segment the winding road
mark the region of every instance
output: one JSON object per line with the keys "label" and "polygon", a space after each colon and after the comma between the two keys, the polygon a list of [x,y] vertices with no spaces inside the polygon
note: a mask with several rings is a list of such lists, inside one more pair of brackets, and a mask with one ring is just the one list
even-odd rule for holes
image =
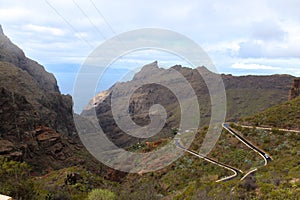
{"label": "winding road", "polygon": [[251,143],[242,136],[236,132],[231,128],[230,127],[228,123],[224,123],[222,124],[223,128],[224,128],[230,133],[236,137],[236,138],[242,142],[251,149],[259,154],[264,160],[265,161],[264,166],[266,166],[272,159],[268,154]]}
{"label": "winding road", "polygon": [[[270,155],[269,155],[265,152],[256,146],[254,145],[243,137],[243,136],[239,134],[231,128],[230,127],[228,123],[223,123],[222,125],[227,131],[233,135],[239,140],[242,142],[251,149],[260,155],[264,160],[264,166],[266,166],[272,159]],[[245,174],[241,179],[242,180],[243,180],[249,175],[252,173],[257,171],[258,169],[259,168],[254,168]]]}
{"label": "winding road", "polygon": [[[239,173],[243,174],[245,173],[241,170],[236,168],[222,163],[208,157],[199,154],[186,148],[181,144],[180,139],[181,138],[174,138],[174,142],[177,147],[193,155],[205,160],[209,162],[217,165],[233,172],[233,175],[217,180],[216,182],[218,182],[230,180],[236,177]],[[265,166],[273,159],[268,154],[250,142],[241,135],[231,128],[230,127],[228,123],[223,123],[222,126],[223,128],[233,135],[240,141],[257,153],[264,159],[264,166]],[[247,172],[241,179],[241,180],[245,179],[248,175],[258,170],[258,168],[254,168]]]}
{"label": "winding road", "polygon": [[257,129],[262,130],[272,131],[274,129],[279,131],[288,132],[300,133],[300,130],[288,129],[284,129],[280,128],[278,129],[274,127],[266,127],[252,126],[240,125],[235,123],[233,124],[238,125],[244,128],[252,129],[253,128]]}
{"label": "winding road", "polygon": [[209,162],[217,165],[233,172],[233,175],[226,177],[223,178],[216,181],[217,182],[223,181],[230,180],[236,177],[239,173],[244,173],[241,170],[236,168],[222,163],[212,159],[203,155],[197,154],[197,153],[186,148],[180,143],[180,138],[175,138],[174,141],[175,141],[175,145],[179,148],[193,155],[205,160]]}

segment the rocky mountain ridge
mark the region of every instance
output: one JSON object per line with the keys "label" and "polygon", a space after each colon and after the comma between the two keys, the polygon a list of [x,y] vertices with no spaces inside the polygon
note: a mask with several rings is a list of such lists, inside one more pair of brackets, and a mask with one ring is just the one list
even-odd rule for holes
{"label": "rocky mountain ridge", "polygon": [[[210,121],[210,96],[206,85],[198,70],[201,70],[201,74],[213,80],[216,75],[208,70],[204,67],[193,69],[176,65],[168,69],[159,68],[158,63],[154,62],[143,67],[134,77],[131,81],[123,83],[118,83],[108,90],[100,93],[94,97],[80,115],[89,117],[95,110],[101,126],[104,130],[114,142],[122,146],[126,146],[139,141],[137,138],[131,137],[125,134],[118,127],[112,116],[111,104],[112,92],[116,92],[116,96],[126,96],[130,90],[131,86],[139,84],[142,80],[153,79],[154,76],[156,80],[163,80],[167,77],[171,70],[175,70],[181,74],[191,85],[197,96],[200,107],[201,119],[201,127]],[[236,76],[221,74],[225,86],[227,98],[227,119],[235,120],[241,117],[252,115],[263,110],[286,100],[290,85],[295,77],[288,75],[254,76]],[[178,126],[180,115],[179,102],[170,90],[158,84],[145,84],[136,90],[130,98],[128,109],[130,116],[135,123],[139,125],[144,126],[150,123],[149,112],[150,107],[155,104],[160,104],[167,110],[167,121],[160,137],[165,137],[170,136],[171,129]],[[182,85],[182,80],[170,77],[170,83],[181,91],[185,90]]]}
{"label": "rocky mountain ridge", "polygon": [[2,27],[0,29],[0,61],[10,63],[27,72],[33,77],[34,77],[40,87],[44,90],[50,92],[58,92],[59,94],[59,89],[55,78],[54,75],[45,71],[44,67],[36,62],[26,57],[23,51],[18,47],[11,42],[7,36],[5,36]]}

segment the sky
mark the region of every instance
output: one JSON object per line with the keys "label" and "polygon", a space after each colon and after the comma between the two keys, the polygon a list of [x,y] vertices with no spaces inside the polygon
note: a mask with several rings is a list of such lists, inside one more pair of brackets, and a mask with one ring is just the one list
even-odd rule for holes
{"label": "sky", "polygon": [[[153,1],[137,0],[116,0],[112,1],[104,0],[28,0],[24,1],[18,0],[0,0],[0,22],[6,35],[25,52],[27,56],[37,61],[46,67],[46,69],[56,75],[62,92],[71,93],[72,85],[76,76],[74,75],[91,52],[105,41],[122,33],[141,28],[159,28],[171,30],[186,36],[198,44],[209,56],[220,73],[239,75],[254,74],[289,74],[300,77],[300,0],[257,0],[245,1],[229,0],[223,1],[209,0],[191,0],[183,1],[177,0]],[[161,65],[167,66],[179,61],[170,56],[153,51],[143,51],[123,57],[113,67],[125,71],[133,66],[146,64],[157,59]]]}

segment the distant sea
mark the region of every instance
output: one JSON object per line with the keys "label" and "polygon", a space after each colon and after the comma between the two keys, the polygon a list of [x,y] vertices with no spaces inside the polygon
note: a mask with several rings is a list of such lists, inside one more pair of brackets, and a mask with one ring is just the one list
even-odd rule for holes
{"label": "distant sea", "polygon": [[[45,66],[46,70],[51,73],[53,73],[57,80],[60,91],[64,94],[68,94],[72,95],[74,90],[74,85],[76,82],[77,73],[80,71],[80,65],[74,64],[50,64]],[[121,68],[107,68],[106,70],[101,77],[100,84],[98,84],[97,89],[97,93],[108,89],[117,82],[123,80],[123,77],[129,73],[130,71],[129,69]],[[82,108],[78,108],[74,111],[77,113],[80,113],[83,107]],[[125,80],[128,80],[129,76],[128,78]]]}

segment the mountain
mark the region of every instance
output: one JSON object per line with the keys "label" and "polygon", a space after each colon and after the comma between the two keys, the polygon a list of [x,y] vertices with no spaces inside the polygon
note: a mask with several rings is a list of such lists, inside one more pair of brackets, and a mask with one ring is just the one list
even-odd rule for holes
{"label": "mountain", "polygon": [[60,92],[54,76],[46,71],[43,66],[25,56],[24,52],[10,41],[4,34],[1,27],[0,34],[0,122],[0,154],[15,160],[26,161],[37,169],[42,171],[48,168],[59,168],[79,162],[79,160],[73,156],[75,150],[82,148],[75,140],[73,136],[76,132],[73,120],[72,107],[72,99],[70,95],[62,95]]}
{"label": "mountain", "polygon": [[[210,119],[210,98],[207,86],[198,71],[199,70],[207,79],[214,80],[215,74],[204,67],[200,67],[193,69],[177,65],[167,69],[159,68],[158,63],[154,62],[144,66],[130,81],[116,84],[109,89],[100,93],[94,97],[82,112],[81,115],[85,117],[89,117],[96,111],[99,122],[105,133],[118,145],[123,147],[127,147],[141,140],[125,134],[117,125],[112,116],[111,103],[113,93],[121,106],[121,98],[129,98],[129,102],[128,111],[131,118],[136,124],[144,126],[150,123],[149,110],[152,105],[156,104],[160,104],[166,109],[167,115],[167,120],[163,129],[160,134],[148,139],[153,141],[160,138],[171,136],[172,129],[178,127],[180,116],[179,100],[176,97],[168,88],[159,84],[151,83],[146,83],[153,80],[160,81],[165,81],[165,85],[170,85],[178,90],[178,95],[183,97],[183,104],[189,104],[191,99],[191,95],[182,81],[183,79],[173,75],[175,70],[181,74],[188,82],[197,96],[200,108],[201,122],[200,126],[207,125]],[[225,86],[227,98],[227,120],[234,120],[257,113],[267,108],[282,102],[286,100],[290,85],[294,78],[293,76],[287,75],[255,76],[236,76],[221,74]],[[132,91],[137,85],[141,85],[136,91]],[[116,111],[119,105],[115,104]]]}
{"label": "mountain", "polygon": [[[220,162],[238,168],[244,172],[234,179],[222,182],[215,182],[216,180],[232,175],[229,171],[195,156],[187,153],[171,164],[163,169],[153,172],[141,175],[135,174],[128,174],[123,180],[121,184],[109,189],[122,199],[209,199],[222,199],[226,200],[239,199],[288,199],[290,200],[299,199],[300,195],[299,191],[300,177],[299,163],[300,157],[300,142],[299,133],[295,132],[275,130],[282,127],[280,123],[276,124],[276,129],[268,130],[252,127],[248,128],[240,126],[239,123],[251,124],[251,119],[263,114],[266,119],[276,117],[278,121],[283,121],[283,123],[293,123],[298,126],[299,112],[299,97],[267,109],[242,121],[236,121],[238,124],[232,123],[230,126],[250,142],[272,156],[272,160],[265,167],[263,158],[243,143],[226,131],[224,130],[212,151],[208,154],[208,158],[216,160]],[[195,139],[189,149],[195,152],[199,152],[204,136],[207,131],[207,127],[198,129]],[[140,153],[145,153],[160,147],[155,147],[155,143],[147,142],[142,142],[134,146],[129,150]],[[242,180],[242,177],[253,169],[257,169],[256,173],[252,173]],[[288,113],[288,117],[283,118],[275,113]],[[174,140],[169,138],[167,139],[170,143]],[[276,110],[276,112],[268,112],[271,110]],[[284,96],[287,98],[287,92]]]}
{"label": "mountain", "polygon": [[[275,129],[284,128],[283,124],[295,124],[294,129],[299,123],[299,108],[300,97],[299,97],[274,106],[248,118],[244,118],[236,124],[232,123],[231,128],[235,130],[241,135],[249,141],[272,156],[272,161],[265,166],[263,160],[260,156],[225,130],[222,133],[214,149],[209,153],[208,157],[242,170],[245,173],[232,180],[215,183],[219,178],[229,176],[228,171],[224,170],[220,167],[212,164],[191,154],[186,154],[166,168],[152,173],[148,173],[141,176],[133,175],[128,175],[122,185],[123,188],[130,189],[129,199],[134,199],[140,197],[143,199],[222,199],[226,200],[237,199],[288,199],[290,200],[299,199],[300,195],[299,191],[300,177],[299,163],[300,157],[300,140],[299,133],[291,131],[283,131]],[[259,127],[248,128],[240,126],[239,123],[243,123],[250,124],[252,119],[263,114],[265,119],[277,117],[278,122],[272,130],[259,129]],[[198,152],[203,141],[203,137],[207,131],[207,127],[203,127],[197,131],[196,137],[189,149],[195,152]],[[148,145],[144,146],[141,143],[138,152],[147,152]],[[243,175],[256,168],[257,171],[249,175],[245,179],[241,180]],[[288,116],[282,118],[281,112]],[[115,190],[116,195],[121,192]]]}

